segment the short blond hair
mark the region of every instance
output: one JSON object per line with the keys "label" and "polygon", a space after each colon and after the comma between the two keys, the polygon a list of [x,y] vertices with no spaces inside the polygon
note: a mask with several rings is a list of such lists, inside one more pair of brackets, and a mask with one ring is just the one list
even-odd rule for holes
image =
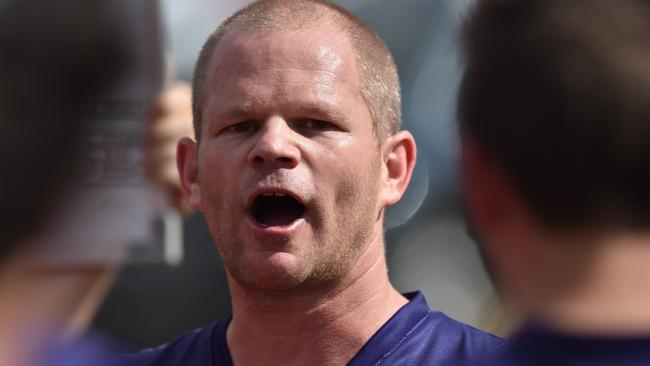
{"label": "short blond hair", "polygon": [[226,32],[237,29],[242,32],[294,30],[325,20],[330,21],[348,34],[356,54],[356,62],[360,76],[360,88],[361,94],[370,111],[374,131],[378,140],[382,141],[384,137],[395,133],[400,130],[401,112],[400,86],[396,66],[389,50],[381,38],[364,22],[346,9],[324,0],[258,0],[239,10],[222,23],[207,39],[200,53],[194,72],[192,85],[194,125],[198,142],[201,131],[201,116],[204,99],[204,85],[207,78],[209,65],[216,47]]}

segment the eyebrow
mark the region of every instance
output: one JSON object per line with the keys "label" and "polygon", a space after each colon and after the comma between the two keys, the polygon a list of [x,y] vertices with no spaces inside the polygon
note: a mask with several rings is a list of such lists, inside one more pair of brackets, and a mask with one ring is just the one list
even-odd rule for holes
{"label": "eyebrow", "polygon": [[[283,110],[288,110],[291,115],[299,115],[301,114],[320,117],[334,121],[338,121],[342,122],[347,120],[346,115],[338,111],[330,105],[323,103],[312,103],[308,102],[304,103],[291,103],[287,102],[285,108],[279,107]],[[248,101],[228,109],[223,113],[218,115],[216,119],[223,119],[232,120],[246,118],[250,118],[251,114],[251,111],[253,111],[252,102]]]}
{"label": "eyebrow", "polygon": [[220,120],[227,119],[229,120],[234,119],[239,119],[249,115],[252,109],[250,100],[230,108],[216,116],[216,119]]}
{"label": "eyebrow", "polygon": [[334,121],[338,121],[343,122],[347,120],[346,116],[342,113],[333,109],[330,105],[318,105],[308,104],[305,106],[300,107],[297,111],[305,114],[325,117]]}

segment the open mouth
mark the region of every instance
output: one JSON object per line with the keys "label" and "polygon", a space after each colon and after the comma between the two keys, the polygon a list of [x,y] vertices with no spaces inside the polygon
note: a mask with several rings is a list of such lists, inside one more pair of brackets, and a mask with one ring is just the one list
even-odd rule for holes
{"label": "open mouth", "polygon": [[306,207],[293,197],[284,193],[266,193],[258,196],[254,201],[250,209],[250,213],[256,222],[265,227],[276,226],[286,226],[292,223],[302,217],[306,211]]}

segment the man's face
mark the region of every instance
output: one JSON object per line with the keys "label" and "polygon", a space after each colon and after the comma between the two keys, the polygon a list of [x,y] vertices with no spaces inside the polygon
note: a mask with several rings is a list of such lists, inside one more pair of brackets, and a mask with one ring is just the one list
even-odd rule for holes
{"label": "man's face", "polygon": [[343,277],[368,244],[371,232],[381,228],[379,196],[381,156],[373,131],[370,114],[360,92],[354,52],[348,38],[338,29],[321,26],[315,28],[282,32],[239,33],[234,30],[224,36],[214,53],[204,90],[201,139],[197,155],[199,207],[204,213],[210,230],[230,274],[241,286],[272,291],[297,290]]}

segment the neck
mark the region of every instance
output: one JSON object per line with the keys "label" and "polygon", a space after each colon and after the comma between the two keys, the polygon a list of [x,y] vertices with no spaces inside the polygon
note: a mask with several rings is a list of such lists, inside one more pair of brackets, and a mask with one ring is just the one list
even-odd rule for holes
{"label": "neck", "polygon": [[29,254],[20,253],[3,262],[0,273],[0,365],[29,365],[34,363],[39,350],[51,345],[50,342],[69,340],[82,331],[91,319],[97,305],[112,276],[105,266],[70,268],[36,268],[29,260]]}
{"label": "neck", "polygon": [[249,293],[231,279],[230,283],[233,306],[233,319],[227,331],[227,341],[234,363],[238,365],[266,365],[271,364],[294,365],[345,365],[385,322],[408,301],[393,288],[388,279],[381,228],[377,228],[369,245],[345,277],[318,291],[289,295],[280,299],[272,299]]}
{"label": "neck", "polygon": [[[561,271],[565,277],[575,279],[574,286],[551,300],[545,299],[535,299],[541,306],[536,311],[541,321],[554,328],[569,333],[603,336],[627,336],[650,335],[650,252],[650,235],[626,234],[584,240],[584,244],[568,243],[558,243],[557,248],[575,246],[563,255],[572,257],[564,262],[583,263]],[[547,271],[558,270],[554,266],[548,266]],[[548,278],[559,278],[551,274]],[[556,288],[561,288],[560,284],[555,284]]]}

